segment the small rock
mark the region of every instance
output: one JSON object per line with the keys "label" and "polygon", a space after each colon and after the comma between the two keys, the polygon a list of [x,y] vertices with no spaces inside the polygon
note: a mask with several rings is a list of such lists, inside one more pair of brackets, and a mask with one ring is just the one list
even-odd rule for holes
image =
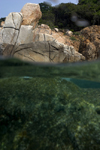
{"label": "small rock", "polygon": [[54,28],[55,31],[58,32],[59,32],[59,29],[58,28]]}
{"label": "small rock", "polygon": [[71,36],[73,35],[73,32],[71,31],[66,31],[66,35]]}

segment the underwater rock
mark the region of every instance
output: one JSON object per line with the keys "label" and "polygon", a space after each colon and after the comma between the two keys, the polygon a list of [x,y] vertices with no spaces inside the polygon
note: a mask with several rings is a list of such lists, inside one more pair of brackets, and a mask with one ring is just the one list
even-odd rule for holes
{"label": "underwater rock", "polygon": [[[81,89],[76,85],[70,82],[63,80],[58,77],[53,78],[41,77],[37,76],[37,77],[27,79],[23,78],[15,77],[0,79],[0,128],[0,150],[12,150],[10,149],[17,150],[32,150],[34,147],[34,150],[39,150],[43,149],[54,150],[67,149],[72,150],[76,149],[77,150],[95,150],[93,149],[99,150],[100,144],[100,127],[99,129],[100,121],[100,117],[97,113],[95,108],[99,101],[99,97],[96,95],[100,93],[100,89],[96,90],[96,94],[93,98],[93,92],[95,93],[94,89],[86,91],[86,89]],[[16,68],[22,63],[20,61],[18,65],[15,60]],[[94,101],[94,99],[95,98],[98,100]],[[38,69],[38,65],[37,67],[36,71]]]}

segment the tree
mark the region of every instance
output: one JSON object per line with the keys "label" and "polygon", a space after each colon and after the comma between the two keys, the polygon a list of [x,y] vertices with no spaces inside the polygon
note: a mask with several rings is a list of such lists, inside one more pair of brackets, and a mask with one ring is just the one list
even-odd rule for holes
{"label": "tree", "polygon": [[44,2],[43,3],[39,3],[41,11],[43,12],[41,13],[47,13],[48,11],[52,11],[52,7],[51,4]]}
{"label": "tree", "polygon": [[42,11],[42,17],[39,22],[39,24],[43,24],[41,23],[49,25],[51,28],[54,28],[55,16],[53,12],[52,13],[52,8],[51,4],[49,4],[45,2],[41,3],[39,3],[41,11]]}
{"label": "tree", "polygon": [[100,2],[100,0],[79,0],[78,4],[82,5],[85,4],[91,3],[98,4],[96,3]]}

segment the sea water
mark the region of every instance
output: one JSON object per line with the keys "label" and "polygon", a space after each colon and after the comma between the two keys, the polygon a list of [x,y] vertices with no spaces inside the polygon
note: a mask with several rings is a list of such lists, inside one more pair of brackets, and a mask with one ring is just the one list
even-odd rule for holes
{"label": "sea water", "polygon": [[18,60],[13,58],[5,59],[1,58],[0,61],[0,150],[100,150],[100,61],[87,62],[62,64],[36,63],[30,63]]}

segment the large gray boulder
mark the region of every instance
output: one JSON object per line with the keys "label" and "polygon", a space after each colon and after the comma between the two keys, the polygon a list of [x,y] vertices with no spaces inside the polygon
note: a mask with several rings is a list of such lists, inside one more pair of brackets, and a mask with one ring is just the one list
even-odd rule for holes
{"label": "large gray boulder", "polygon": [[58,42],[56,40],[50,41],[40,41],[24,44],[16,45],[6,44],[2,44],[1,47],[1,51],[3,56],[13,56],[20,59],[27,61],[36,62],[51,62],[55,63],[68,62],[72,62],[81,61],[85,60],[85,57],[81,54],[75,51],[74,47],[72,46],[68,46]]}
{"label": "large gray boulder", "polygon": [[5,23],[2,30],[2,39],[3,43],[11,44],[15,45],[18,37],[20,28],[22,21],[22,14],[21,13],[17,13],[13,12],[15,13],[10,13],[6,18]]}
{"label": "large gray boulder", "polygon": [[12,12],[14,13],[11,13],[7,16],[5,21],[4,28],[13,28],[17,30],[19,30],[20,26],[21,26],[22,18],[23,18],[21,13],[19,12],[20,13],[16,12]]}
{"label": "large gray boulder", "polygon": [[41,62],[52,62],[56,63],[63,62],[72,62],[85,60],[85,57],[81,55],[81,54],[77,52],[77,55],[74,49],[74,47],[67,47],[63,44],[55,41],[39,41],[37,42],[30,43],[28,44],[24,44],[20,45],[14,49],[14,57],[16,57],[26,61]]}

